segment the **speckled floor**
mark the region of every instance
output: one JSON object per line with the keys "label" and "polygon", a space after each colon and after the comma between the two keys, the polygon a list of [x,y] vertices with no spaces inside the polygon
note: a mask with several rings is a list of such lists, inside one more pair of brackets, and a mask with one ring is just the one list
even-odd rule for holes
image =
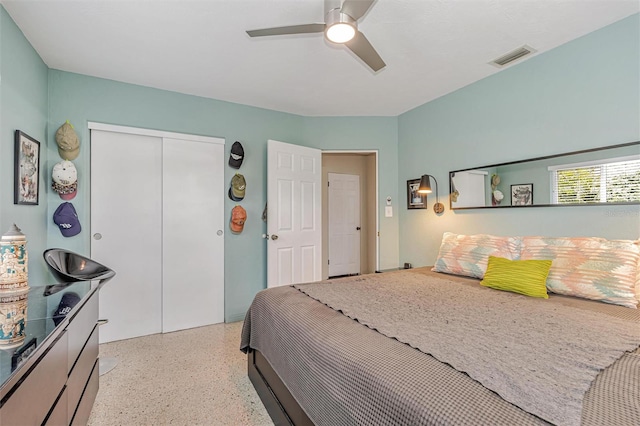
{"label": "speckled floor", "polygon": [[247,376],[246,355],[238,351],[242,322],[221,324],[165,334],[159,334],[100,345],[100,357],[116,357],[119,363],[112,371],[100,377],[100,387],[89,422],[91,426],[114,425],[136,426],[141,425],[269,425],[273,424]]}

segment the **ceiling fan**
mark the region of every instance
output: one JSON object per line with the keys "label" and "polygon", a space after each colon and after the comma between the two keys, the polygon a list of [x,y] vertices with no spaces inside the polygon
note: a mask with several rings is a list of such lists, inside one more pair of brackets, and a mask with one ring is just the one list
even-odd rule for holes
{"label": "ceiling fan", "polygon": [[361,59],[375,72],[387,66],[364,35],[357,29],[357,22],[371,7],[375,0],[325,0],[325,22],[252,30],[246,31],[250,37],[256,37],[324,32],[326,39],[337,44],[343,44]]}

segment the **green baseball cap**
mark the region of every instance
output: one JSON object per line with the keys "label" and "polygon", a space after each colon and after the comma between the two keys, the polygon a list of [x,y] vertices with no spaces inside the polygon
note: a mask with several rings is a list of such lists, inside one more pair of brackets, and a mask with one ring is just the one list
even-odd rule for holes
{"label": "green baseball cap", "polygon": [[239,201],[243,200],[245,196],[246,182],[244,177],[242,174],[236,173],[232,178],[228,194],[230,199],[234,201]]}

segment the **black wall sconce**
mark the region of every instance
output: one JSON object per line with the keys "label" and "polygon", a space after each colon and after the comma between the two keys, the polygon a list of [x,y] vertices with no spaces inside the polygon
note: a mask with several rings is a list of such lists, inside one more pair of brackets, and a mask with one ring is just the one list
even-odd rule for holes
{"label": "black wall sconce", "polygon": [[433,179],[435,183],[436,193],[436,202],[433,207],[435,213],[439,214],[443,213],[444,209],[444,205],[439,202],[438,188],[437,181],[432,175],[424,174],[421,178],[419,188],[417,192],[421,194],[427,194],[432,193],[430,182],[430,178],[434,178]]}

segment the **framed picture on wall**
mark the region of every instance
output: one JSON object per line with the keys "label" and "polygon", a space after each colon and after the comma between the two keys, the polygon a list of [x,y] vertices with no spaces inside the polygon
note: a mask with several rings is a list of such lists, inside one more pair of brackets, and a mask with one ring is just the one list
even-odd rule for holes
{"label": "framed picture on wall", "polygon": [[37,205],[39,198],[39,174],[40,152],[40,143],[19,130],[15,130],[15,137],[14,179],[14,204]]}
{"label": "framed picture on wall", "polygon": [[511,206],[520,206],[533,205],[533,184],[517,184],[515,185],[511,185]]}
{"label": "framed picture on wall", "polygon": [[412,179],[407,181],[407,209],[423,209],[427,208],[427,194],[421,194],[417,192],[420,184],[420,179]]}
{"label": "framed picture on wall", "polygon": [[34,336],[28,343],[24,345],[20,348],[12,355],[11,362],[11,370],[12,372],[19,366],[35,351],[37,344],[37,340]]}

